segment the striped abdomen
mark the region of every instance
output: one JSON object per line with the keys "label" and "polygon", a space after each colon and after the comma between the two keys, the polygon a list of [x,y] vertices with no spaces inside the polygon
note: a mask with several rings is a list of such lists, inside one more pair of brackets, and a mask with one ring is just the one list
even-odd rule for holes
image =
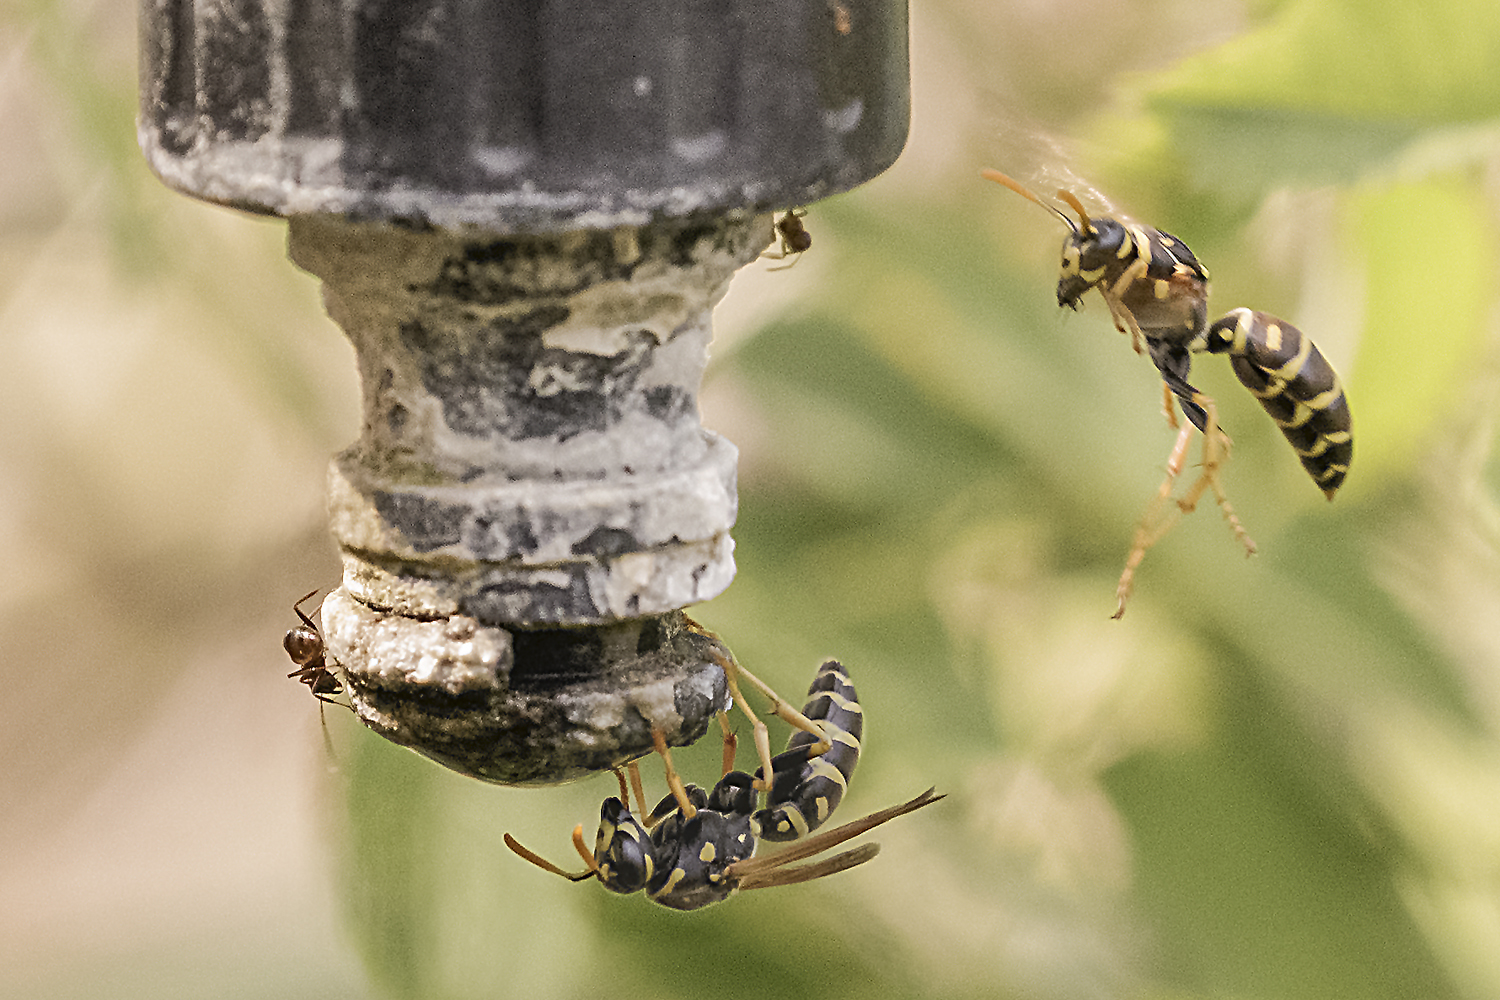
{"label": "striped abdomen", "polygon": [[787,750],[772,759],[773,777],[767,807],[754,814],[761,838],[772,841],[793,841],[822,825],[838,805],[858,762],[864,720],[855,690],[844,667],[832,659],[823,664],[809,690],[803,714],[820,726],[832,743],[824,754],[809,758],[809,749],[819,741],[812,734],[799,730],[792,735]]}
{"label": "striped abdomen", "polygon": [[1206,351],[1229,354],[1236,376],[1259,400],[1297,452],[1306,470],[1331,501],[1344,480],[1352,455],[1351,414],[1338,376],[1309,338],[1288,323],[1268,314],[1241,308],[1232,311],[1207,329]]}

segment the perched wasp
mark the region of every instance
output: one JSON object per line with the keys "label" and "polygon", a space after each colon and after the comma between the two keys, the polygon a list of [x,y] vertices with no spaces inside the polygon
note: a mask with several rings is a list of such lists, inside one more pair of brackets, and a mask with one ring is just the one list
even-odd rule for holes
{"label": "perched wasp", "polygon": [[791,263],[767,269],[773,271],[787,269],[795,265],[803,253],[810,249],[812,242],[811,234],[807,231],[802,221],[806,214],[804,209],[788,209],[773,225],[772,238],[779,241],[779,252],[774,253],[767,251],[761,255],[769,259],[783,260],[789,257],[795,257]]}
{"label": "perched wasp", "polygon": [[[642,820],[630,814],[625,773],[616,772],[621,794],[605,800],[593,850],[587,848],[581,823],[572,832],[574,846],[587,868],[571,874],[525,848],[507,833],[503,840],[513,852],[545,870],[577,882],[594,877],[609,891],[625,894],[645,890],[650,900],[673,910],[694,910],[726,899],[737,891],[793,884],[824,877],[869,861],[878,854],[879,844],[867,844],[809,864],[791,865],[830,849],[884,823],[943,798],[930,789],[915,798],[821,833],[810,834],[827,820],[841,800],[858,761],[864,718],[846,670],[836,660],[824,663],[812,685],[802,715],[816,722],[822,741],[805,730],[795,731],[786,750],[752,775],[733,769],[733,735],[725,728],[725,774],[710,791],[680,782],[663,739],[656,740],[672,792],[647,813],[636,764],[627,767]],[[800,842],[771,856],[754,857],[758,839]],[[758,789],[768,787],[766,808],[757,809]],[[828,748],[817,754],[820,741]]]}
{"label": "perched wasp", "polygon": [[[1188,382],[1192,352],[1229,353],[1235,374],[1279,425],[1314,480],[1330,501],[1344,480],[1352,453],[1351,417],[1339,378],[1309,338],[1287,323],[1264,313],[1238,308],[1210,326],[1207,322],[1208,273],[1183,241],[1153,228],[1106,217],[1091,218],[1074,194],[1060,189],[1057,196],[1079,215],[1077,222],[1004,173],[986,168],[981,175],[1007,187],[1055,215],[1071,230],[1063,244],[1057,296],[1059,305],[1077,309],[1087,291],[1098,288],[1118,330],[1131,336],[1136,353],[1147,352],[1163,378],[1165,410],[1169,423],[1178,427],[1172,409],[1174,398],[1191,425],[1182,427],[1168,461],[1166,478],[1138,526],[1117,587],[1117,619],[1123,615],[1136,572],[1148,549],[1167,533],[1180,515],[1192,512],[1205,491],[1212,491],[1231,529],[1250,555],[1256,549],[1232,508],[1219,477],[1231,443],[1219,427],[1215,402]],[[1197,479],[1165,516],[1161,512],[1184,465],[1192,428],[1203,433],[1201,470]]]}

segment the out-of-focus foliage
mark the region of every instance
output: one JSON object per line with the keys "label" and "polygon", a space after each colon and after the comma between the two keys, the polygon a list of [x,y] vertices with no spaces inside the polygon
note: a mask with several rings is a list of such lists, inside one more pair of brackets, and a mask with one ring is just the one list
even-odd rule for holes
{"label": "out-of-focus foliage", "polygon": [[[937,784],[949,799],[881,830],[878,860],[820,884],[752,893],[689,917],[546,875],[503,850],[502,830],[564,864],[573,823],[591,828],[612,777],[542,792],[488,788],[453,776],[329,715],[339,773],[319,786],[344,918],[375,995],[429,998],[640,994],[1080,998],[1486,998],[1500,995],[1500,524],[1495,503],[1500,190],[1500,15],[1488,0],[1311,0],[1054,5],[947,1],[913,9],[914,132],[900,164],[864,189],[809,208],[814,247],[791,271],[741,274],[724,305],[704,399],[705,421],[742,447],[736,584],[697,613],[760,675],[794,698],[825,654],[849,664],[870,718],[865,756],[840,816],[853,817]],[[1064,182],[1185,239],[1213,273],[1212,315],[1246,304],[1285,317],[1313,337],[1344,376],[1354,412],[1355,458],[1347,485],[1330,506],[1220,357],[1198,358],[1192,380],[1217,398],[1235,446],[1225,483],[1260,553],[1248,561],[1209,503],[1150,552],[1125,619],[1110,621],[1119,566],[1172,443],[1153,370],[1113,329],[1098,297],[1077,317],[1055,309],[1057,220],[976,175],[981,165],[1002,168],[1045,192]],[[167,214],[152,295],[203,320],[180,342],[266,410],[250,426],[319,428],[332,420],[296,342],[243,305],[255,297],[193,259],[220,242]],[[321,947],[266,946],[262,965],[277,982],[347,983],[347,952],[311,931]],[[290,544],[252,549],[259,607],[276,616],[310,584],[285,572]],[[211,971],[213,955],[169,953],[161,931],[146,945],[96,947]],[[712,739],[677,756],[690,780],[712,780],[719,752]],[[149,653],[206,610],[151,616]],[[286,265],[241,252],[234,270],[276,283]],[[300,338],[338,341],[306,295]],[[29,996],[66,995],[87,973],[47,978]],[[273,625],[264,625],[262,672],[282,668]],[[311,712],[300,690],[267,712]],[[223,559],[197,557],[201,577],[225,573]],[[222,315],[185,294],[189,288],[228,304]],[[353,417],[322,449],[354,436]],[[330,364],[323,381],[354,379]]]}

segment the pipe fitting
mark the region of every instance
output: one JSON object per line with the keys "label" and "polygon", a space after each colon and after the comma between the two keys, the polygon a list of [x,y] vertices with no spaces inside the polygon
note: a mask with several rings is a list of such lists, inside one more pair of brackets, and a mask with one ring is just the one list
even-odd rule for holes
{"label": "pipe fitting", "polygon": [[330,525],[345,557],[345,588],[367,606],[423,617],[460,614],[486,624],[581,625],[670,612],[720,594],[733,577],[731,528],[737,509],[734,445],[701,427],[696,400],[711,334],[710,313],[736,269],[759,253],[770,227],[709,215],[633,228],[517,238],[448,231],[415,233],[384,224],[301,216],[291,220],[290,257],[323,279],[325,304],[354,344],[364,388],[362,438],[333,461],[329,482]]}
{"label": "pipe fitting", "polygon": [[710,314],[732,274],[771,240],[770,213],[849,189],[888,168],[905,144],[909,111],[906,0],[614,4],[575,0],[544,4],[456,4],[446,0],[145,0],[141,7],[141,144],[151,168],[167,183],[197,198],[290,218],[290,256],[322,280],[327,310],[354,344],[364,392],[361,438],[331,463],[328,516],[344,562],[344,583],[323,604],[325,643],[362,721],[385,737],[482,780],[528,784],[566,780],[649,753],[653,726],[677,746],[698,738],[727,699],[713,644],[679,609],[722,593],[734,574],[730,531],[737,511],[734,446],[700,426],[696,398],[711,334]]}
{"label": "pipe fitting", "polygon": [[688,745],[703,735],[717,712],[728,710],[730,699],[723,671],[708,653],[723,646],[679,612],[581,629],[525,629],[483,625],[471,616],[455,615],[429,620],[374,610],[341,589],[324,601],[325,642],[342,665],[346,688],[357,715],[372,731],[465,775],[507,785],[552,784],[618,766],[652,749],[654,728],[672,745]]}

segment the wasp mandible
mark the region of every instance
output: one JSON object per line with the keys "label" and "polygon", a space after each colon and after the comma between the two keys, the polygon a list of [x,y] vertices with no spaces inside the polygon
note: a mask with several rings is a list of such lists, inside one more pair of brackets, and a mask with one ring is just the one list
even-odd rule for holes
{"label": "wasp mandible", "polygon": [[[1220,476],[1232,442],[1219,427],[1215,402],[1188,382],[1192,352],[1228,353],[1236,375],[1278,424],[1314,481],[1331,501],[1345,478],[1352,454],[1351,418],[1344,391],[1336,373],[1310,339],[1289,324],[1265,313],[1237,308],[1211,326],[1207,325],[1208,272],[1181,240],[1157,229],[1105,216],[1092,218],[1074,194],[1060,189],[1056,195],[1079,216],[1077,221],[997,169],[984,169],[981,174],[1048,210],[1070,230],[1063,243],[1057,296],[1059,305],[1077,309],[1087,291],[1098,288],[1118,330],[1131,336],[1135,351],[1148,353],[1162,377],[1166,416],[1175,428],[1174,400],[1187,418],[1168,459],[1166,478],[1138,525],[1117,588],[1117,619],[1123,615],[1136,572],[1148,549],[1168,532],[1180,515],[1192,512],[1205,491],[1212,491],[1230,527],[1250,555],[1256,549],[1230,504]],[[1195,426],[1203,435],[1201,470],[1197,479],[1166,514],[1162,513],[1185,461],[1191,432]]]}

